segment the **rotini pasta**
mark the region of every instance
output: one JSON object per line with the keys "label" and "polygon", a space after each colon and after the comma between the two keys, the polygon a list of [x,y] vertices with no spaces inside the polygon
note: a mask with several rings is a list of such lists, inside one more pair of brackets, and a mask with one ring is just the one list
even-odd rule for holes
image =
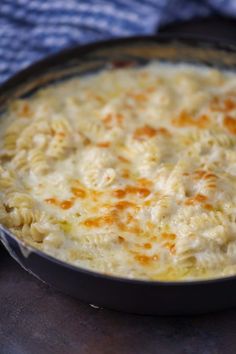
{"label": "rotini pasta", "polygon": [[155,63],[139,68],[108,69],[96,74],[68,80],[41,90],[32,97],[13,101],[0,121],[0,222],[24,241],[61,260],[104,273],[133,278],[156,280],[170,280],[206,278],[236,274],[236,74],[201,67]]}

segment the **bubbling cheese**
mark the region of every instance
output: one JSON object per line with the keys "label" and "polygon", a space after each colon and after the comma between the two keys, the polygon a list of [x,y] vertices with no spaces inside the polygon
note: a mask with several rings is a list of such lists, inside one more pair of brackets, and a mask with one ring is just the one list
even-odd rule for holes
{"label": "bubbling cheese", "polygon": [[15,100],[9,106],[0,123],[0,222],[27,243],[59,259],[77,266],[116,276],[154,280],[182,280],[217,277],[236,274],[236,77],[234,73],[184,64],[163,64],[154,62],[142,67],[107,69],[92,75],[67,80],[40,90],[30,98]]}

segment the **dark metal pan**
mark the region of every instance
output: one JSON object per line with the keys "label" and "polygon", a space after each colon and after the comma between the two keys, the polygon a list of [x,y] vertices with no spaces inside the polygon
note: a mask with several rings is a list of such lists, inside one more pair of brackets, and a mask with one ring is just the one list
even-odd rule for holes
{"label": "dark metal pan", "polygon": [[[64,292],[91,304],[117,310],[142,314],[178,315],[189,314],[196,314],[228,308],[236,305],[236,276],[220,279],[197,281],[166,282],[133,280],[104,275],[67,264],[24,244],[3,227],[0,227],[0,239],[12,257],[28,271],[40,279]],[[39,62],[22,71],[3,84],[0,88],[0,110],[4,110],[7,102],[13,98],[29,95],[44,85],[76,75],[82,75],[109,66],[141,65],[149,60],[156,59],[172,62],[188,62],[223,68],[236,69],[236,45],[215,42],[193,38],[176,38],[172,36],[158,36],[156,37],[141,37],[113,40],[80,47],[76,47],[62,52]]]}

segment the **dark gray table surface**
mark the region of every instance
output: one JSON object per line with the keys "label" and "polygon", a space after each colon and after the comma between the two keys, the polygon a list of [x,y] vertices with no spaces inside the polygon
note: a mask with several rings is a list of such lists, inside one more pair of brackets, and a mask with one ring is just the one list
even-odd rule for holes
{"label": "dark gray table surface", "polygon": [[95,309],[75,299],[60,293],[36,279],[24,270],[0,247],[0,354],[98,354],[147,354],[151,353],[164,354],[236,354],[236,310],[230,310],[218,313],[191,317],[156,317],[131,315],[103,309]]}

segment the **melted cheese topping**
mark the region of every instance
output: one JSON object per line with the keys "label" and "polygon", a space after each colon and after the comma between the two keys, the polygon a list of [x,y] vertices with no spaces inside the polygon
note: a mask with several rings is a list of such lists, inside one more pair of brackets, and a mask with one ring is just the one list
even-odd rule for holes
{"label": "melted cheese topping", "polygon": [[104,273],[126,277],[156,280],[174,280],[224,276],[236,273],[236,79],[235,74],[187,65],[172,65],[152,63],[142,68],[109,69],[87,77],[72,79],[41,90],[31,98],[13,101],[0,124],[0,158],[1,162],[0,195],[0,221],[28,243],[55,257],[67,262]]}

